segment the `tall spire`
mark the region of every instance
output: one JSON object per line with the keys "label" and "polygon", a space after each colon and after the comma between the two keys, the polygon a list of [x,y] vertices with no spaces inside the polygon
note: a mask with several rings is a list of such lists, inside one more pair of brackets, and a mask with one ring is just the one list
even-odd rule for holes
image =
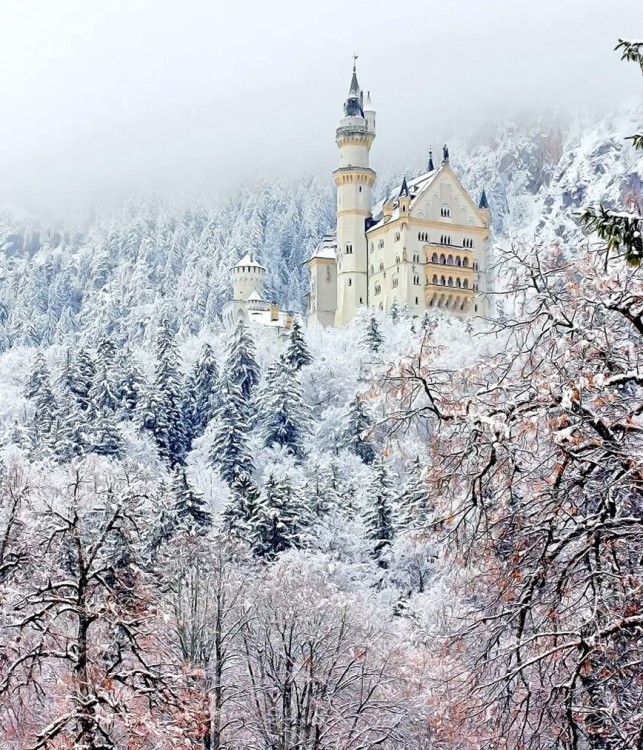
{"label": "tall spire", "polygon": [[356,71],[356,61],[359,55],[353,54],[353,63],[352,76],[347,100],[344,105],[344,112],[346,117],[353,116],[363,116],[363,112],[362,93],[358,81]]}
{"label": "tall spire", "polygon": [[430,147],[429,152],[429,159],[427,168],[427,172],[431,172],[435,170],[433,159],[433,156],[432,147]]}
{"label": "tall spire", "polygon": [[489,207],[488,200],[487,198],[485,189],[483,188],[480,198],[479,203],[479,208],[482,209],[488,209]]}
{"label": "tall spire", "polygon": [[398,197],[409,197],[409,190],[406,178],[406,174],[404,177]]}

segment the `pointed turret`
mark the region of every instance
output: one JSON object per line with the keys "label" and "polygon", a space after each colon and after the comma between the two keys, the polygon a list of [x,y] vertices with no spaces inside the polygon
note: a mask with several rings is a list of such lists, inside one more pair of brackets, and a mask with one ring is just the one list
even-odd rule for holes
{"label": "pointed turret", "polygon": [[430,147],[429,154],[429,158],[427,168],[427,172],[431,172],[435,170],[433,159],[433,153],[431,148]]}
{"label": "pointed turret", "polygon": [[404,176],[400,191],[398,198],[407,197],[411,196],[410,195],[409,190],[406,178],[406,176]]}
{"label": "pointed turret", "polygon": [[367,92],[366,101],[363,109],[364,113],[364,116],[366,120],[367,130],[374,134],[375,132],[375,126],[376,112],[374,106],[372,102],[371,95],[370,91]]}
{"label": "pointed turret", "polygon": [[489,209],[488,199],[487,198],[485,189],[483,188],[480,198],[479,203],[479,209]]}
{"label": "pointed turret", "polygon": [[347,100],[345,101],[344,108],[345,117],[356,116],[364,117],[362,104],[363,100],[362,92],[358,82],[356,71],[356,65],[354,61],[352,76]]}

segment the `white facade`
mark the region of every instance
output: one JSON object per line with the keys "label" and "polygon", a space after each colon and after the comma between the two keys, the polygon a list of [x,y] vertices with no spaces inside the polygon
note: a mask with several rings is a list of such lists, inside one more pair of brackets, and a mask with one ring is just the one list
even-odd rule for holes
{"label": "white facade", "polygon": [[412,315],[418,315],[429,309],[440,308],[458,315],[488,315],[486,274],[490,216],[484,193],[479,204],[473,202],[450,167],[448,150],[444,147],[442,163],[435,169],[431,155],[426,173],[399,186],[377,205],[372,205],[372,190],[376,176],[369,163],[370,149],[375,137],[375,113],[368,95],[366,105],[354,69],[350,90],[336,136],[341,165],[333,173],[337,191],[337,227],[335,244],[327,236],[309,261],[311,280],[309,319],[328,325],[343,325],[354,317],[359,307],[387,310],[394,305],[407,308]]}

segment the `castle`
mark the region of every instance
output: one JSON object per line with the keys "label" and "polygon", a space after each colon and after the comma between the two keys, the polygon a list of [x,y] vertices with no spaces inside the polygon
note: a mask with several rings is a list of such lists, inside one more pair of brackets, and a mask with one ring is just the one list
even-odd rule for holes
{"label": "castle", "polygon": [[359,85],[354,63],[350,88],[336,136],[340,157],[339,167],[333,172],[337,193],[336,215],[337,221],[336,233],[325,236],[308,262],[310,271],[309,320],[327,326],[340,326],[352,320],[360,306],[384,311],[397,304],[415,317],[427,310],[438,308],[460,316],[488,314],[486,295],[487,244],[489,239],[490,213],[484,189],[477,204],[471,199],[450,166],[448,148],[444,146],[441,164],[436,169],[431,153],[425,173],[398,186],[376,205],[371,201],[376,174],[369,164],[369,155],[376,133],[376,114],[368,91],[366,99]]}

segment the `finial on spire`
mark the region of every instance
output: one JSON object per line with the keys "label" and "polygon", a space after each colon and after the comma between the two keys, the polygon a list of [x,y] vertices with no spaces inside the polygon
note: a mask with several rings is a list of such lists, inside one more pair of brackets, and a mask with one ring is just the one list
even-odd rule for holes
{"label": "finial on spire", "polygon": [[429,159],[427,169],[428,172],[431,172],[435,170],[434,164],[433,161],[433,155],[432,148],[430,145],[429,152]]}
{"label": "finial on spire", "polygon": [[357,60],[359,56],[357,54],[353,53],[352,60],[353,58],[353,71],[355,74],[356,70],[356,60]]}
{"label": "finial on spire", "polygon": [[447,145],[445,144],[443,147],[443,156],[442,163],[446,165],[449,161],[449,150]]}

